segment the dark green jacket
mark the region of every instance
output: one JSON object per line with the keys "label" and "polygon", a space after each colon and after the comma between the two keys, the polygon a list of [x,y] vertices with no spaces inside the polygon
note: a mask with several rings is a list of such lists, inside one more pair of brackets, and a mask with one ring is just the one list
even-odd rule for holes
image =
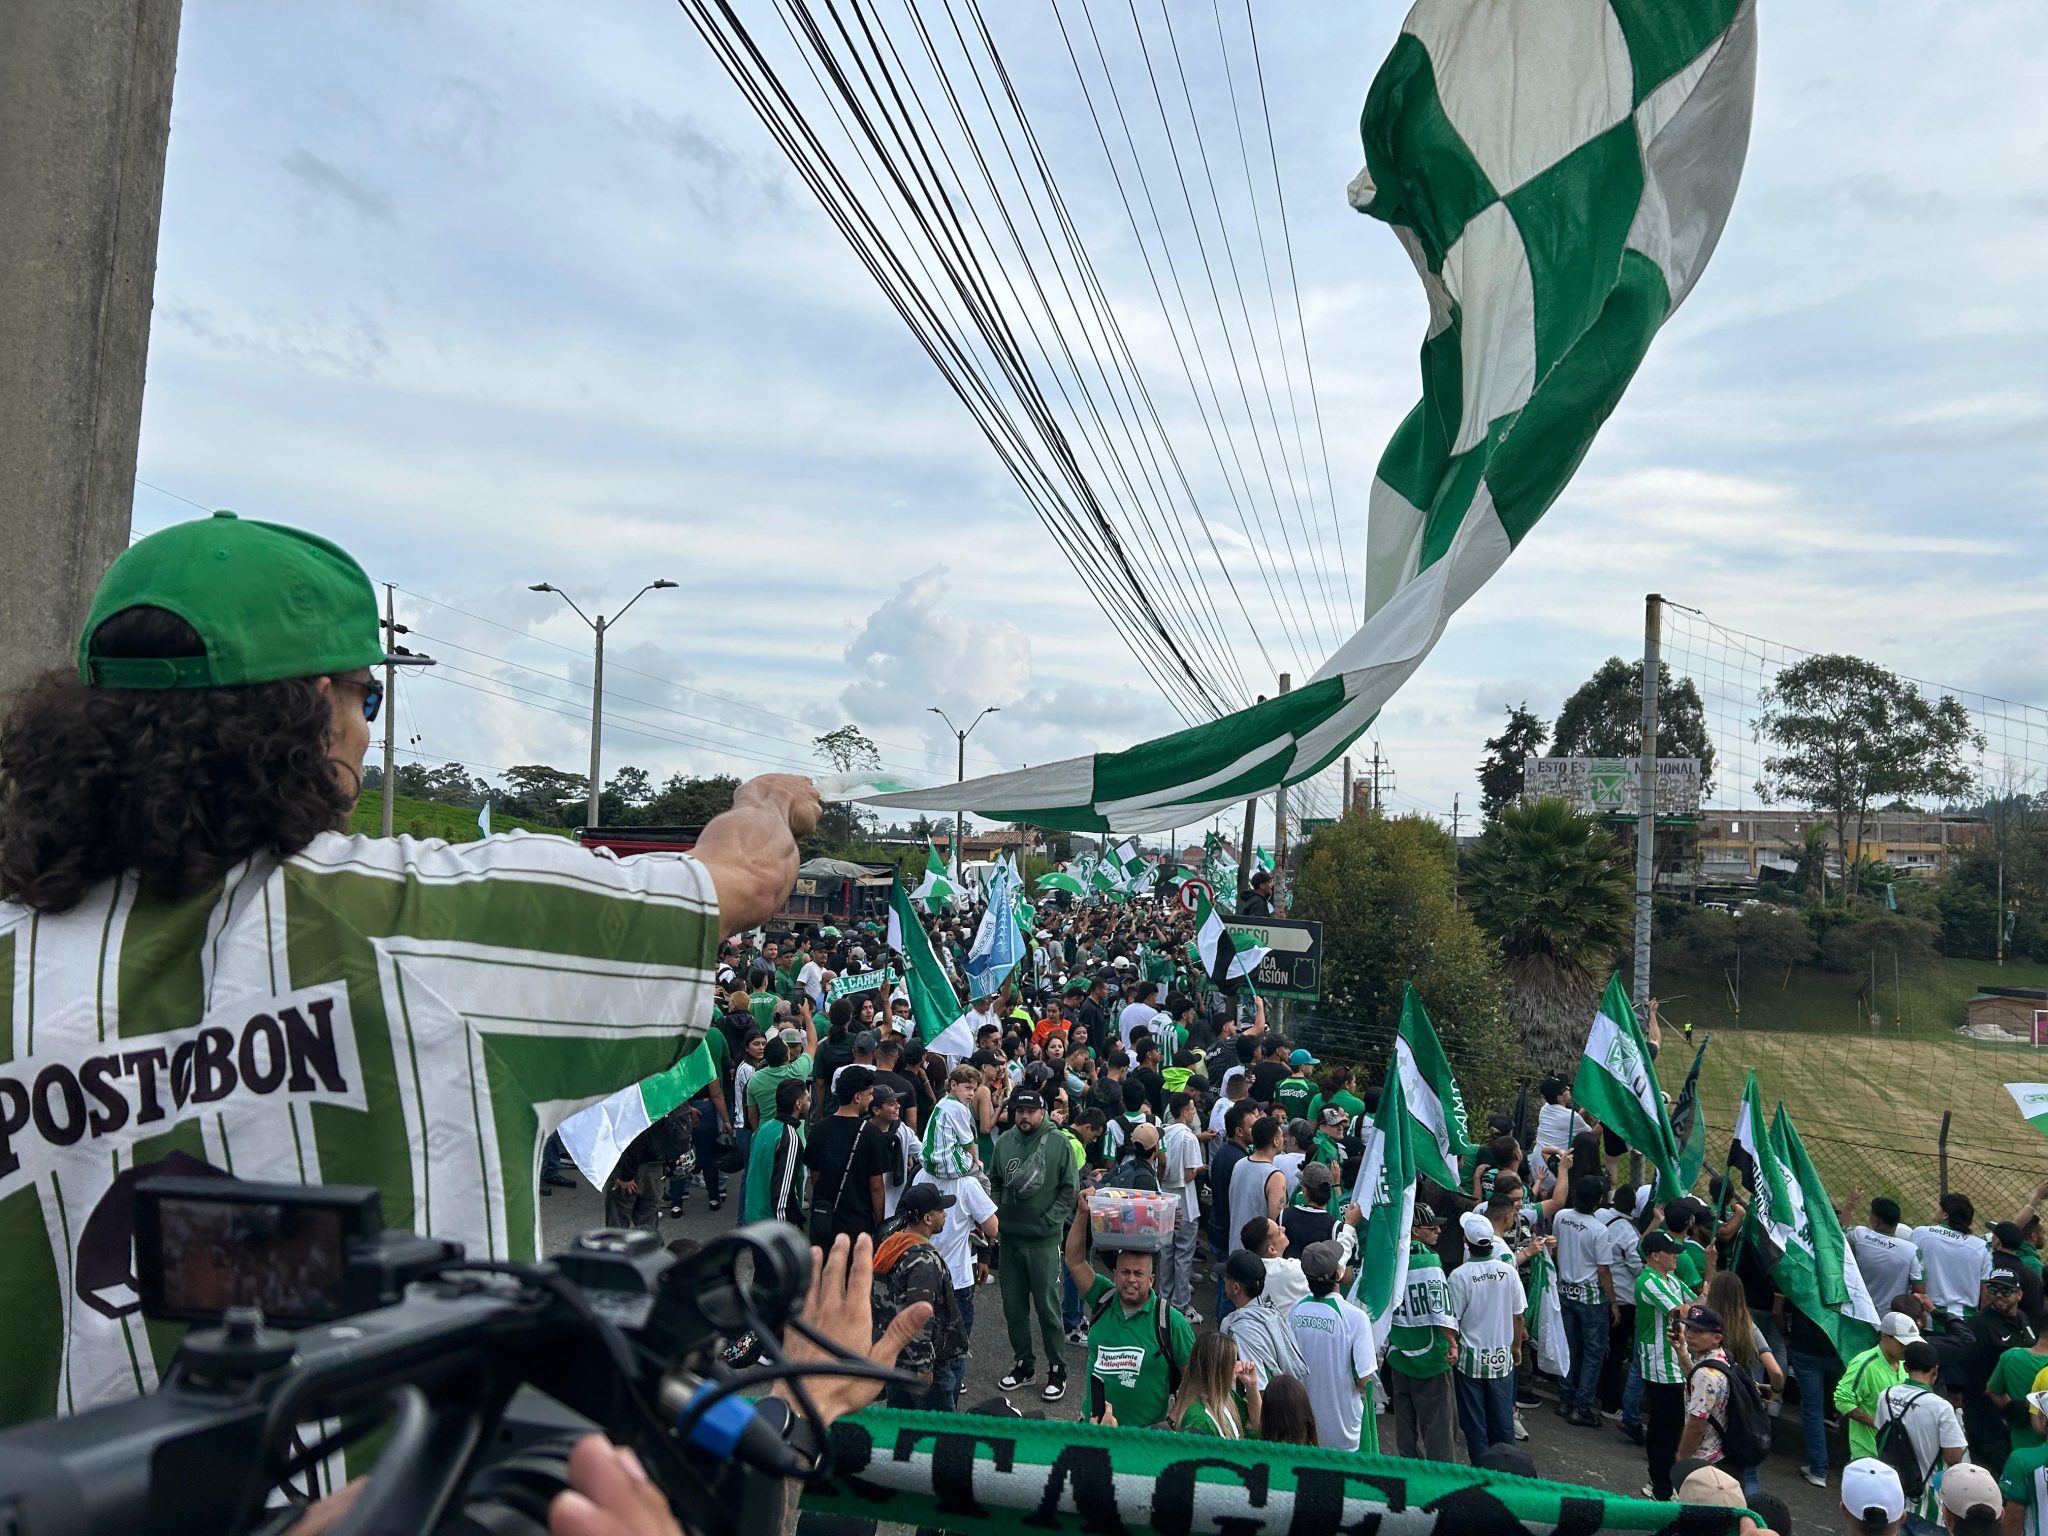
{"label": "dark green jacket", "polygon": [[1013,1126],[996,1139],[989,1167],[1002,1237],[1025,1241],[1039,1241],[1062,1238],[1076,1203],[1079,1186],[1069,1141],[1047,1121],[1030,1135]]}

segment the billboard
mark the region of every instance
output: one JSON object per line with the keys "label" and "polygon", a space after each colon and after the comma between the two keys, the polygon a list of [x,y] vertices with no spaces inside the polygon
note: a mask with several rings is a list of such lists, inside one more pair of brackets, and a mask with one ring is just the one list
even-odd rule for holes
{"label": "billboard", "polygon": [[[1639,758],[1531,757],[1524,763],[1524,799],[1555,797],[1564,799],[1580,814],[1633,819],[1638,815]],[[1701,807],[1702,781],[1698,758],[1657,758],[1657,791],[1655,814],[1662,819],[1696,819]]]}

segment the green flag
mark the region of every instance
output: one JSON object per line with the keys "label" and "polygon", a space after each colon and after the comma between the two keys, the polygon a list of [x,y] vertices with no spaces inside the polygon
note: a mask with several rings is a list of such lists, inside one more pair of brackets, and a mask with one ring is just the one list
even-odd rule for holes
{"label": "green flag", "polygon": [[1575,1103],[1658,1169],[1657,1199],[1670,1200],[1681,1195],[1676,1144],[1647,1046],[1618,973],[1611,978],[1596,1015],[1574,1082]]}
{"label": "green flag", "polygon": [[627,1147],[644,1131],[705,1088],[716,1075],[716,1057],[701,1038],[673,1066],[616,1092],[566,1119],[557,1127],[565,1150],[591,1183],[603,1189]]}
{"label": "green flag", "polygon": [[2021,1115],[2037,1130],[2048,1136],[2048,1083],[2007,1083],[2005,1087],[2014,1100]]}
{"label": "green flag", "polygon": [[1040,877],[1038,884],[1041,892],[1063,892],[1075,897],[1086,897],[1087,887],[1072,875],[1064,872],[1054,872]]}
{"label": "green flag", "polygon": [[1461,1160],[1477,1150],[1467,1139],[1465,1103],[1432,1023],[1411,981],[1405,984],[1402,1015],[1396,1046],[1398,1073],[1408,1116],[1416,1124],[1415,1153],[1419,1173],[1448,1190],[1462,1190]]}
{"label": "green flag", "polygon": [[929,939],[900,879],[892,881],[886,941],[890,948],[902,957],[906,985],[920,1042],[928,1042],[957,1019],[960,1011],[956,994],[931,947]]}
{"label": "green flag", "polygon": [[1416,1138],[1404,1096],[1401,1073],[1388,1075],[1351,1198],[1366,1216],[1360,1232],[1359,1270],[1351,1289],[1351,1299],[1371,1315],[1376,1342],[1384,1344],[1391,1330],[1394,1313],[1405,1293],[1416,1190]]}
{"label": "green flag", "polygon": [[927,843],[928,855],[926,872],[923,880],[910,894],[910,899],[927,912],[947,911],[957,903],[957,889],[948,877],[945,865],[936,852],[935,844],[928,838]]}
{"label": "green flag", "polygon": [[1678,1150],[1677,1178],[1686,1191],[1693,1187],[1705,1162],[1707,1141],[1704,1119],[1700,1112],[1697,1094],[1699,1076],[1706,1048],[1712,1038],[1708,1035],[1702,1039],[1675,1104],[1671,1118],[1672,1131]]}

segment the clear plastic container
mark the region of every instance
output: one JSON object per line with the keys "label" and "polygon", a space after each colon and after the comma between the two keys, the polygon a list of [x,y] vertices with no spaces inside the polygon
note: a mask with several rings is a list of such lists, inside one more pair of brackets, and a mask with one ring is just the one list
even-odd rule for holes
{"label": "clear plastic container", "polygon": [[1155,1252],[1168,1247],[1174,1234],[1178,1197],[1144,1191],[1107,1188],[1094,1191],[1090,1197],[1090,1215],[1094,1246],[1101,1250],[1132,1249]]}

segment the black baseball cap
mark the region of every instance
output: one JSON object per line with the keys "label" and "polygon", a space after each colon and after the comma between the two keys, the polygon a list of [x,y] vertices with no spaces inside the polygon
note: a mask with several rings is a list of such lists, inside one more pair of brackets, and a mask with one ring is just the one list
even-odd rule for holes
{"label": "black baseball cap", "polygon": [[900,1218],[913,1219],[937,1210],[951,1209],[957,1202],[957,1196],[946,1192],[934,1185],[925,1183],[915,1183],[905,1190],[898,1203],[897,1213]]}
{"label": "black baseball cap", "polygon": [[1681,1321],[1684,1327],[1710,1332],[1720,1333],[1724,1331],[1724,1322],[1719,1312],[1707,1305],[1696,1303],[1687,1307],[1682,1314]]}
{"label": "black baseball cap", "polygon": [[1999,1266],[1994,1268],[1986,1278],[1985,1285],[1992,1289],[2004,1291],[2019,1291],[2024,1289],[2023,1282],[2015,1269],[2005,1266]]}
{"label": "black baseball cap", "polygon": [[1009,1101],[1013,1111],[1040,1110],[1045,1108],[1044,1100],[1039,1094],[1027,1090],[1012,1094]]}
{"label": "black baseball cap", "polygon": [[1640,1250],[1645,1257],[1658,1254],[1677,1254],[1682,1252],[1682,1246],[1668,1233],[1662,1230],[1652,1230],[1641,1237]]}

